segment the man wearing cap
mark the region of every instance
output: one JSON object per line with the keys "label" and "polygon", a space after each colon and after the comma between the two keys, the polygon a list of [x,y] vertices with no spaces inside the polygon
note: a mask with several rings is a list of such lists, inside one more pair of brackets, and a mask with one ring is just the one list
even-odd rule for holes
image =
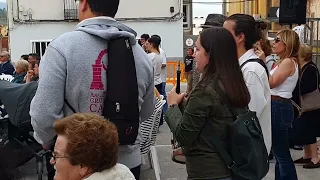
{"label": "man wearing cap", "polygon": [[3,51],[0,55],[0,75],[2,74],[13,75],[13,74],[15,70],[13,66],[10,62],[9,58],[10,56],[9,52],[5,51]]}

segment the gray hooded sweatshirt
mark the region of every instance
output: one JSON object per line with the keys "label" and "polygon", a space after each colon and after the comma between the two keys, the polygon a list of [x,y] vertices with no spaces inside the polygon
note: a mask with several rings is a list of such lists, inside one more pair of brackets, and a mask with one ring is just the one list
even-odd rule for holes
{"label": "gray hooded sweatshirt", "polygon": [[[135,59],[135,64],[136,68],[139,92],[139,97],[140,119],[143,121],[149,118],[153,112],[155,99],[154,92],[153,70],[152,65],[145,52],[136,42],[136,32],[130,28],[122,24],[111,18],[105,17],[96,17],[82,21],[76,26],[75,31],[63,34],[52,41],[49,45],[41,61],[40,68],[39,85],[36,94],[31,103],[30,113],[31,117],[31,122],[34,129],[34,138],[41,144],[49,145],[56,135],[53,128],[54,121],[72,114],[72,112],[65,103],[65,98],[77,112],[90,112],[102,115],[103,103],[106,91],[106,75],[105,70],[107,66],[108,62],[107,56],[108,42],[111,38],[122,37],[129,37]],[[123,164],[130,168],[133,168],[141,164],[140,147],[141,134],[139,134],[135,144],[131,146],[120,146],[119,163]]]}

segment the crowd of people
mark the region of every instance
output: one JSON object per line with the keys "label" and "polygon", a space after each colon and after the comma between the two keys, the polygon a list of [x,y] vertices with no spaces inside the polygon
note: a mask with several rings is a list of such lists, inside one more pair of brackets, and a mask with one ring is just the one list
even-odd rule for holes
{"label": "crowd of people", "polygon": [[[209,131],[218,131],[224,143],[228,142],[225,136],[230,111],[225,107],[221,108],[221,98],[214,98],[216,92],[205,87],[212,87],[211,81],[216,74],[228,81],[224,84],[222,80],[228,100],[242,103],[239,107],[244,107],[248,106],[250,110],[255,111],[260,122],[266,147],[272,160],[274,154],[276,162],[275,179],[297,179],[294,163],[303,164],[303,168],[311,169],[320,167],[320,162],[317,150],[317,139],[320,135],[319,128],[320,124],[317,120],[320,110],[316,108],[318,104],[313,104],[314,110],[305,112],[299,117],[301,101],[304,95],[314,92],[319,93],[319,73],[317,67],[312,61],[312,48],[306,44],[301,44],[299,37],[293,30],[282,30],[277,33],[275,39],[270,42],[265,32],[268,26],[267,22],[254,20],[252,16],[241,14],[235,14],[227,17],[217,14],[212,14],[207,17],[205,25],[196,44],[194,56],[192,48],[188,49],[185,61],[188,84],[188,90],[193,89],[185,110],[181,112],[175,108],[169,108],[166,119],[178,142],[184,147],[187,165],[187,169],[190,179],[196,179],[203,176],[203,167],[208,166],[204,169],[212,169],[204,176],[210,179],[219,178],[227,178],[231,176],[223,165],[216,169],[212,168],[212,164],[222,164],[223,161],[218,162],[212,157],[217,151],[213,149],[208,150],[209,144],[205,140],[204,133],[202,127],[213,126]],[[237,54],[235,62],[239,64],[247,87],[240,85],[241,81],[232,76],[237,72],[229,61],[226,70],[224,64],[227,60],[231,60],[230,54]],[[289,149],[294,145],[304,145],[305,156],[293,162]],[[172,91],[168,95],[168,107],[174,107],[182,102],[184,97],[188,95],[179,95]],[[224,27],[232,34],[236,43],[236,47],[234,51],[231,39],[224,48],[224,42],[229,40],[227,34],[223,35],[219,27]],[[198,84],[194,85],[193,79],[188,77],[194,72],[202,74],[200,80],[195,79]],[[250,92],[250,102],[245,101],[246,90]],[[194,59],[196,66],[189,66]],[[212,79],[205,78],[211,72]],[[252,61],[259,58],[263,62]],[[203,162],[207,162],[206,165],[199,166]],[[232,88],[233,82],[238,84]],[[290,145],[290,139],[295,139]],[[212,42],[205,42],[210,38]],[[211,115],[212,108],[215,114]],[[220,40],[217,36],[225,38]],[[199,155],[203,152],[206,156]],[[231,50],[226,53],[226,49]],[[211,121],[207,121],[208,116]],[[204,61],[205,65],[201,65]],[[288,132],[293,130],[293,133]]]}
{"label": "crowd of people", "polygon": [[[292,30],[280,30],[271,45],[262,31],[268,27],[264,22],[256,22],[252,16],[243,14],[235,14],[228,17],[211,13],[204,25],[194,49],[188,49],[188,55],[185,61],[188,83],[187,96],[185,93],[177,94],[175,87],[168,93],[167,101],[169,108],[162,111],[167,122],[176,139],[182,147],[186,160],[187,173],[190,180],[203,179],[232,180],[232,173],[229,167],[225,164],[216,148],[212,148],[207,139],[218,134],[224,148],[228,146],[228,125],[236,119],[228,105],[238,109],[248,108],[255,112],[261,127],[266,150],[274,155],[276,160],[275,173],[275,180],[298,180],[294,163],[304,164],[303,168],[320,168],[320,162],[316,145],[319,123],[315,119],[319,115],[320,109],[304,112],[302,116],[298,116],[300,108],[295,110],[292,101],[301,106],[301,97],[316,91],[319,93],[319,73],[317,67],[312,61],[312,51],[309,45],[301,44],[298,35]],[[100,74],[98,79],[103,85],[97,89],[91,86],[97,73],[102,73],[95,69],[98,56],[103,64],[107,64],[107,58],[101,57],[101,52],[105,52],[107,42],[116,37],[125,37],[129,39],[136,65],[138,92],[138,106],[140,118],[140,124],[152,115],[155,105],[155,98],[158,91],[166,100],[166,56],[161,47],[161,36],[143,34],[137,44],[134,30],[114,20],[120,1],[88,0],[77,1],[80,23],[76,26],[75,31],[63,34],[50,43],[42,59],[36,54],[23,55],[13,66],[8,52],[2,52],[0,56],[1,63],[0,74],[8,74],[14,76],[13,83],[27,83],[31,81],[38,81],[38,88],[30,108],[31,123],[34,131],[34,137],[43,148],[53,152],[48,165],[48,179],[63,180],[68,179],[83,180],[127,179],[140,179],[141,161],[140,148],[141,134],[139,133],[134,143],[129,145],[119,145],[117,127],[101,116],[103,111],[92,107],[103,107],[107,79],[106,75]],[[289,128],[293,125],[298,138],[295,143],[304,146],[304,157],[293,162],[289,148]],[[219,94],[216,89],[217,84],[225,94]],[[178,104],[187,102],[183,111]],[[271,54],[276,54],[280,59],[270,58]]]}
{"label": "crowd of people", "polygon": [[0,72],[0,76],[1,74],[8,75],[12,75],[14,79],[10,82],[17,83],[27,83],[33,81],[37,81],[39,77],[39,73],[40,57],[39,55],[35,53],[31,53],[27,55],[22,55],[21,58],[13,63],[12,62],[10,58],[10,54],[6,51],[5,51],[1,53],[0,58],[1,65]]}

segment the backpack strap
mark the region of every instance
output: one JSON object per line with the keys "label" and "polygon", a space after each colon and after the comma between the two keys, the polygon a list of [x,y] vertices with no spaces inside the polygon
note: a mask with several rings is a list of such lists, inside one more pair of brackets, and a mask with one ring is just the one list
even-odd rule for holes
{"label": "backpack strap", "polygon": [[241,64],[240,68],[242,69],[247,63],[254,62],[258,63],[262,66],[263,66],[267,74],[269,80],[269,72],[267,67],[263,60],[262,60],[258,58],[254,59],[250,59]]}
{"label": "backpack strap", "polygon": [[[225,147],[222,144],[220,139],[220,135],[215,132],[211,131],[210,130],[210,134],[211,135],[207,134],[207,137],[210,137],[210,139],[206,139],[210,141],[209,145],[213,148],[215,147],[226,165],[232,172],[233,174],[237,174],[238,170],[238,167],[235,161],[233,160],[232,159]],[[205,130],[204,132],[206,132]]]}
{"label": "backpack strap", "polygon": [[[238,170],[238,167],[236,163],[231,157],[226,149],[222,144],[220,139],[220,135],[213,131],[210,131],[211,134],[206,136],[211,138],[207,140],[210,142],[211,149],[215,147],[226,165],[227,165],[228,169],[229,169],[234,173],[232,174],[237,174]],[[232,107],[219,84],[221,83],[218,78],[215,84],[215,89],[219,95],[223,102],[225,102],[230,110],[231,110],[232,114],[236,117],[244,111],[243,109],[237,109]],[[202,131],[205,132],[210,132],[208,131]]]}
{"label": "backpack strap", "polygon": [[76,113],[75,109],[73,108],[69,102],[65,99],[64,101],[65,103],[73,113]]}

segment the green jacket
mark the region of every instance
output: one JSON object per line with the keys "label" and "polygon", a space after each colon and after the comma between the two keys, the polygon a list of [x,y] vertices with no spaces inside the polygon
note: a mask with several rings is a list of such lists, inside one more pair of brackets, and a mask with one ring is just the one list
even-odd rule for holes
{"label": "green jacket", "polygon": [[183,113],[182,114],[178,106],[169,108],[166,114],[165,119],[174,135],[176,139],[180,144],[186,157],[186,165],[189,180],[203,180],[216,179],[230,177],[231,173],[223,161],[215,148],[211,148],[212,146],[208,140],[213,131],[220,135],[220,138],[226,147],[227,135],[227,126],[229,122],[233,122],[235,119],[226,104],[222,102],[218,94],[214,89],[214,84],[215,78],[211,78],[206,82],[200,82],[191,93]]}

